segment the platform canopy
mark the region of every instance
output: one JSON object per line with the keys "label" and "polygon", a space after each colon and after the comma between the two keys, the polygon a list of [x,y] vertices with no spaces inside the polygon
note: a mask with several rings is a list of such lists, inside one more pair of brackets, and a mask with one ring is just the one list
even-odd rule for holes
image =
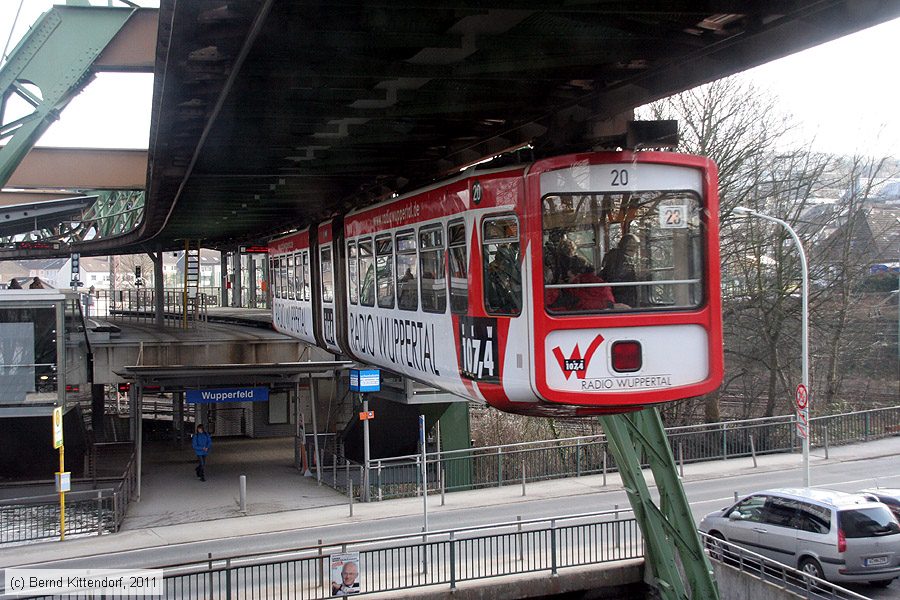
{"label": "platform canopy", "polygon": [[333,377],[335,371],[350,369],[355,363],[351,361],[311,361],[307,362],[244,364],[192,365],[151,365],[127,366],[116,372],[118,376],[127,381],[132,381],[144,386],[158,386],[170,392],[191,389],[219,388],[233,386],[268,385],[276,387],[289,387],[309,377]]}
{"label": "platform canopy", "polygon": [[145,221],[133,234],[84,244],[82,253],[183,247],[184,239],[201,239],[209,247],[231,247],[321,219],[339,211],[426,184],[481,159],[530,143],[538,155],[594,148],[624,129],[624,118],[634,107],[900,16],[900,3],[893,0],[689,1],[567,0],[543,1],[449,0],[441,2],[218,0],[195,2],[160,0]]}

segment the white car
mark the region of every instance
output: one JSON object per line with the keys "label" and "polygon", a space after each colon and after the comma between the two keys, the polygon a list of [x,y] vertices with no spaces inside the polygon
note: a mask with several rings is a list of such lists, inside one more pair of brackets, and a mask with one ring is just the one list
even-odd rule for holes
{"label": "white car", "polygon": [[884,588],[900,575],[900,523],[888,507],[871,496],[827,490],[803,488],[766,490],[746,496],[733,505],[706,515],[700,523],[699,529],[714,538],[722,539],[817,577],[835,582],[866,582]]}

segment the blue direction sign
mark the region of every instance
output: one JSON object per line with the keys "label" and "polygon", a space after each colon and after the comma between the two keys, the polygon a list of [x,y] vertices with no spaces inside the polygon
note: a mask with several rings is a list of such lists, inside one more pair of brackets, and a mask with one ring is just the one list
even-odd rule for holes
{"label": "blue direction sign", "polygon": [[202,404],[230,402],[249,402],[268,401],[269,397],[269,389],[265,387],[256,387],[252,388],[239,388],[219,389],[197,390],[187,390],[185,396],[188,403]]}
{"label": "blue direction sign", "polygon": [[350,391],[357,392],[375,392],[380,391],[380,370],[374,369],[368,370],[350,369]]}

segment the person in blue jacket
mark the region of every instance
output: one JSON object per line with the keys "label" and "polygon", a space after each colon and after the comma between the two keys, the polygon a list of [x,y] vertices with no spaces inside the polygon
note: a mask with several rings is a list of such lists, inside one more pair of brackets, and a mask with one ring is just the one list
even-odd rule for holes
{"label": "person in blue jacket", "polygon": [[202,424],[196,425],[196,432],[192,437],[192,446],[198,458],[198,464],[195,470],[197,476],[203,481],[205,481],[205,470],[206,458],[211,447],[211,438],[210,434],[206,432]]}

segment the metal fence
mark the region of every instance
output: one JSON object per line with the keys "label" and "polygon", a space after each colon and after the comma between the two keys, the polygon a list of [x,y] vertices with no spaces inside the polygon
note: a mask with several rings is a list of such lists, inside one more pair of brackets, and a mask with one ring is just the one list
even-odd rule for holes
{"label": "metal fence", "polygon": [[[83,311],[86,318],[113,318],[134,321],[151,321],[155,319],[156,294],[153,288],[138,288],[119,290],[98,290],[91,294],[82,294]],[[163,291],[163,319],[177,325],[185,319],[184,308],[186,296],[184,291],[179,289],[169,289]],[[217,305],[216,298],[200,291],[195,303],[189,300],[187,321],[207,322],[207,307]]]}
{"label": "metal fence", "polygon": [[[458,491],[585,475],[606,474],[617,469],[609,451],[603,434],[433,453],[426,455],[428,491]],[[667,435],[676,460],[682,464],[695,462],[799,451],[802,443],[797,436],[794,415],[668,428]],[[827,452],[831,446],[871,440],[900,434],[900,406],[811,418],[811,445]],[[385,499],[415,496],[422,494],[421,456],[412,455],[370,461],[369,499]],[[363,466],[338,455],[332,461],[347,472],[358,472]],[[333,481],[334,487],[346,492],[345,480],[336,477]],[[333,482],[323,477],[326,483]]]}
{"label": "metal fence", "polygon": [[[109,479],[96,479],[100,484],[117,481],[117,485],[95,489],[75,491],[66,494],[65,510],[66,536],[96,535],[117,532],[125,516],[128,504],[134,495],[136,473],[133,454],[121,478]],[[60,507],[58,494],[0,500],[0,544],[9,544],[56,538],[60,537]],[[89,480],[75,480],[72,485],[92,483]]]}
{"label": "metal fence", "polygon": [[615,520],[616,512],[608,512],[515,522],[422,534],[395,536],[370,540],[321,545],[273,554],[210,559],[201,563],[174,566],[165,569],[165,598],[252,598],[257,597],[324,598],[333,597],[331,586],[336,574],[330,571],[330,554],[359,553],[360,593],[389,592],[430,585],[444,585],[454,590],[460,582],[544,571],[554,575],[561,569],[644,557],[643,541],[634,518]]}
{"label": "metal fence", "polygon": [[813,599],[846,600],[868,600],[866,597],[824,580],[769,559],[719,538],[713,537],[701,532],[700,534],[708,555],[711,560],[733,567],[746,574],[775,584],[802,597]]}

